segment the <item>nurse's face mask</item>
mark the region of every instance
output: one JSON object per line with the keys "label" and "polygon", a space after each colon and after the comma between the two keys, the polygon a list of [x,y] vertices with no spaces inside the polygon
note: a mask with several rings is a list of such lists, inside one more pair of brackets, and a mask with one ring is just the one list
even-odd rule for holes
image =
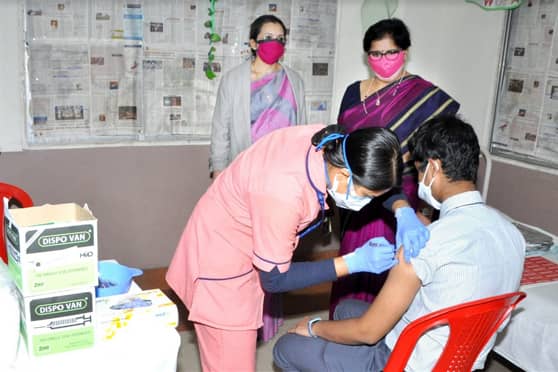
{"label": "nurse's face mask", "polygon": [[360,210],[372,200],[372,197],[364,196],[360,196],[356,194],[352,180],[352,174],[348,178],[347,185],[347,189],[346,193],[340,193],[338,190],[339,184],[338,175],[336,174],[332,185],[329,185],[329,181],[327,190],[329,194],[334,200],[338,207],[350,210],[356,211]]}

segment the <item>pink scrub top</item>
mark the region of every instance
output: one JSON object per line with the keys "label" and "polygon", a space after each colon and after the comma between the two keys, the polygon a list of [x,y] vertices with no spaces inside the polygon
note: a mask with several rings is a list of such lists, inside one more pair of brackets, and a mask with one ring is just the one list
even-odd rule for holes
{"label": "pink scrub top", "polygon": [[[263,137],[242,153],[218,176],[196,205],[187,224],[169,267],[166,277],[167,281],[189,310],[189,320],[222,329],[233,330],[257,329],[262,326],[262,314],[264,293],[261,287],[257,269],[268,272],[277,266],[280,272],[285,272],[289,269],[293,252],[298,243],[297,233],[302,231],[320,214],[320,208],[316,192],[311,186],[306,173],[306,156],[313,134],[322,129],[324,125],[304,125],[276,130]],[[323,154],[312,147],[309,157],[308,168],[313,182],[320,191],[326,193],[326,186]]]}

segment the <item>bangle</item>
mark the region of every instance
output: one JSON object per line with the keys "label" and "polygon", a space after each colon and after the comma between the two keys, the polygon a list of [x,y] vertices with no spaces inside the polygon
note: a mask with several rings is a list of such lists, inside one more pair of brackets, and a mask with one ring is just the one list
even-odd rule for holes
{"label": "bangle", "polygon": [[318,336],[313,333],[312,328],[313,324],[317,322],[322,320],[322,318],[320,317],[316,317],[308,321],[307,326],[308,331],[309,335],[313,338],[317,338]]}

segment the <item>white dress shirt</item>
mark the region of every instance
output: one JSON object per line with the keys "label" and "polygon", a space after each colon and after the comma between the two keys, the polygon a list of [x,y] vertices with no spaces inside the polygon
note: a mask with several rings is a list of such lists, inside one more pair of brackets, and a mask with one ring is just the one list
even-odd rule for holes
{"label": "white dress shirt", "polygon": [[[392,349],[405,326],[415,319],[437,310],[465,302],[515,291],[519,288],[525,253],[525,241],[520,232],[498,211],[485,205],[478,190],[452,196],[442,203],[439,220],[428,226],[431,236],[425,247],[416,258],[410,260],[422,285],[407,311],[386,337],[386,343]],[[407,365],[406,371],[424,371],[431,370],[446,342],[448,333],[448,327],[441,327],[422,335]],[[482,352],[474,365],[474,369],[483,368],[486,356],[494,344],[494,336]]]}

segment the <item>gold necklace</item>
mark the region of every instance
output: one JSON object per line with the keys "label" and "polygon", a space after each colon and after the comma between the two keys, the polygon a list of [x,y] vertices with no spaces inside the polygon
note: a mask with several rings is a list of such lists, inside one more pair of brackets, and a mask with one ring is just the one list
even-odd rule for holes
{"label": "gold necklace", "polygon": [[[370,94],[368,93],[370,90],[374,81],[374,79],[373,79],[369,82],[368,86],[363,95],[363,99],[361,101],[362,107],[366,114],[368,114],[368,112],[365,103],[366,99],[368,98]],[[378,101],[377,100],[377,105],[379,105]]]}
{"label": "gold necklace", "polygon": [[[366,98],[368,98],[369,94],[367,94],[370,89],[375,78],[370,82],[370,83],[362,101],[361,101],[365,114],[369,114],[368,113],[365,102]],[[390,88],[385,92],[381,95],[379,95],[379,89],[375,91],[376,98],[375,105],[378,106],[381,104],[381,98],[390,91],[393,87],[393,86]],[[397,93],[397,91],[404,75],[404,72],[403,72],[397,84],[396,84],[392,94],[393,98]]]}

